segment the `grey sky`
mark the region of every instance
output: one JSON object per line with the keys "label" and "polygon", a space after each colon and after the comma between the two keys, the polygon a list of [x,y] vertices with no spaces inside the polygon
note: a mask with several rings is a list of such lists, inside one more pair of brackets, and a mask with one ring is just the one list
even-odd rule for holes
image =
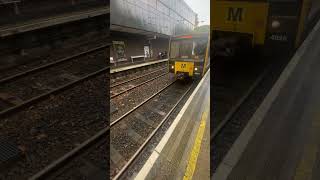
{"label": "grey sky", "polygon": [[194,12],[198,14],[199,20],[200,21],[206,21],[199,24],[201,25],[209,25],[210,23],[210,0],[184,0],[192,9]]}

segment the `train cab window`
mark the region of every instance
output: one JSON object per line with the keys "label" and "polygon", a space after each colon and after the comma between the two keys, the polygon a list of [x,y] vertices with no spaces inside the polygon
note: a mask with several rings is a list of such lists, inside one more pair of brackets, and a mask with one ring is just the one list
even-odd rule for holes
{"label": "train cab window", "polygon": [[185,39],[181,40],[176,40],[171,42],[170,58],[187,59],[197,59],[201,58],[205,55],[206,51],[207,44],[207,40],[195,39]]}
{"label": "train cab window", "polygon": [[192,40],[178,40],[176,41],[172,41],[171,46],[170,57],[173,58],[181,58],[185,59],[192,58],[192,53],[193,45]]}

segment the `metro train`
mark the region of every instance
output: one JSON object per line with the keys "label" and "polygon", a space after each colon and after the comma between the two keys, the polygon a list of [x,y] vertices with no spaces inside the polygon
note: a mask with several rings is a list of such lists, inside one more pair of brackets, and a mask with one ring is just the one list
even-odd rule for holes
{"label": "metro train", "polygon": [[209,33],[193,33],[184,35],[176,36],[170,38],[169,51],[169,72],[174,74],[179,79],[195,78],[202,77],[208,69],[210,65],[210,38]]}
{"label": "metro train", "polygon": [[278,52],[287,52],[298,47],[302,41],[307,22],[307,18],[311,7],[311,0],[213,0],[211,3],[211,29],[213,44],[213,50],[215,55],[230,56],[234,56],[240,52],[246,52],[246,50],[258,49],[267,54]]}

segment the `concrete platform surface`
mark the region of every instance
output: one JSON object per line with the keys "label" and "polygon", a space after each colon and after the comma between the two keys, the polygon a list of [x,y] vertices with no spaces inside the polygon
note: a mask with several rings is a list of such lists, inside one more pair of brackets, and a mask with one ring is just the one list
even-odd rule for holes
{"label": "concrete platform surface", "polygon": [[125,66],[118,67],[116,66],[111,68],[110,71],[111,74],[124,71],[137,68],[146,66],[160,63],[165,62],[169,61],[167,60],[169,59],[163,59],[161,60],[145,61],[141,61],[138,63],[125,65]]}
{"label": "concrete platform surface", "polygon": [[209,147],[210,139],[209,133],[210,125],[210,70],[209,70],[189,98],[169,128],[148,159],[140,171],[136,175],[134,179],[138,180],[147,179],[186,179],[184,180],[199,178],[202,180],[210,179],[210,165],[208,164],[210,159]]}
{"label": "concrete platform surface", "polygon": [[236,179],[237,180],[320,180],[320,75],[320,21],[318,23],[291,60],[278,80],[249,122],[220,165],[212,178],[214,180]]}

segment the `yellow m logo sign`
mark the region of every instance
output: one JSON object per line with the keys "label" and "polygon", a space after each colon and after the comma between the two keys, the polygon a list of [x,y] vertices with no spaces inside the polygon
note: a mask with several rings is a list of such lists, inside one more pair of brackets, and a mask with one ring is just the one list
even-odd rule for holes
{"label": "yellow m logo sign", "polygon": [[228,12],[228,19],[226,20],[231,21],[237,21],[241,22],[243,18],[242,19],[243,13],[243,8],[237,8],[229,7]]}

